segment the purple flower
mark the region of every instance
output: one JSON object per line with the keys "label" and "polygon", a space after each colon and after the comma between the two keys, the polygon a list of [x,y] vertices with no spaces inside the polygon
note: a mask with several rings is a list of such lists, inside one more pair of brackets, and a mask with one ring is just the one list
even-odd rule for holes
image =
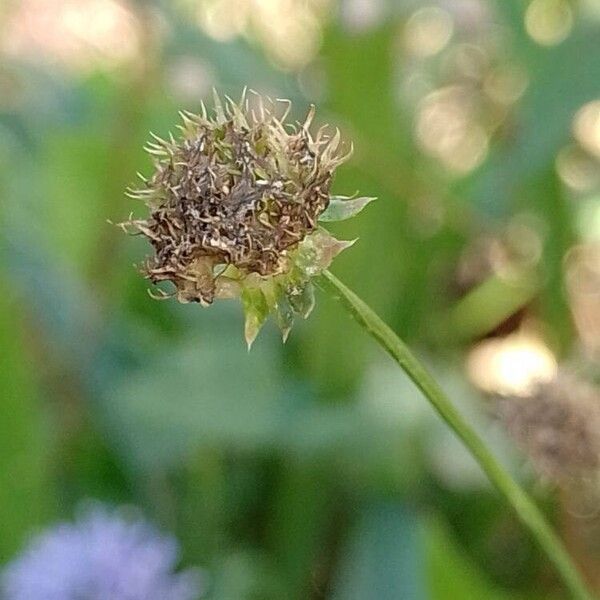
{"label": "purple flower", "polygon": [[160,533],[150,524],[140,518],[96,505],[83,513],[74,523],[61,523],[34,539],[22,554],[5,567],[1,580],[3,596],[6,600],[196,600],[199,596],[199,577],[195,571],[174,572],[178,559],[178,544],[172,537]]}

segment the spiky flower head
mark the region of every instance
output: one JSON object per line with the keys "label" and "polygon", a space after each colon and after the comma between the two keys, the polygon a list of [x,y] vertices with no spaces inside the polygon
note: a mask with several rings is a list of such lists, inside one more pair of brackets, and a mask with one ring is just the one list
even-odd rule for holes
{"label": "spiky flower head", "polygon": [[600,392],[597,387],[566,369],[562,369],[556,378],[548,382],[540,383],[530,396],[522,398],[502,398],[499,403],[499,413],[510,434],[526,453],[539,473],[548,479],[560,484],[588,481],[599,481],[600,471]]}
{"label": "spiky flower head", "polygon": [[269,100],[256,95],[253,109],[245,92],[238,104],[227,97],[223,103],[215,91],[213,112],[208,114],[203,104],[201,114],[181,113],[180,136],[164,140],[155,135],[146,148],[153,160],[154,171],[140,189],[129,190],[129,195],[143,200],[151,211],[147,219],[130,219],[122,225],[124,230],[145,235],[155,250],[141,270],[154,285],[167,280],[175,287],[169,294],[160,289],[154,298],[176,297],[180,302],[197,302],[206,307],[219,298],[241,297],[246,317],[245,335],[249,346],[269,314],[273,314],[285,340],[296,316],[308,317],[314,303],[311,279],[328,267],[334,257],[353,242],[338,241],[319,225],[319,221],[343,220],[356,214],[372,199],[330,196],[333,172],[349,155],[340,152],[340,133],[329,134],[324,126],[313,137],[309,131],[315,112],[312,106],[303,123],[286,124],[291,102]]}

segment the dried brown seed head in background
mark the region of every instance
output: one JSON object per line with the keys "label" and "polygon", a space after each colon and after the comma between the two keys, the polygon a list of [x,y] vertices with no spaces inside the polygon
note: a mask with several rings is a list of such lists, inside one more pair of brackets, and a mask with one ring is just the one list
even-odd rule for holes
{"label": "dried brown seed head in background", "polygon": [[564,483],[584,478],[597,478],[600,473],[600,392],[598,388],[563,369],[556,378],[549,382],[541,384],[529,398],[504,398],[499,401],[499,413],[510,434],[527,454],[540,474],[557,483]]}

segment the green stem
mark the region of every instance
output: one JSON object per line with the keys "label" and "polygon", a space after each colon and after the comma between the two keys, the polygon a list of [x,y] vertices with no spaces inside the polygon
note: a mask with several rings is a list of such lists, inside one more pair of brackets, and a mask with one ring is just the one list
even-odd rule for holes
{"label": "green stem", "polygon": [[512,506],[522,522],[529,530],[554,565],[574,599],[589,600],[594,597],[585,585],[564,546],[535,504],[494,457],[483,441],[456,409],[439,385],[408,348],[369,306],[333,275],[326,270],[319,279],[320,286],[340,301],[362,327],[389,353],[420,390],[442,418],[463,442],[493,484]]}

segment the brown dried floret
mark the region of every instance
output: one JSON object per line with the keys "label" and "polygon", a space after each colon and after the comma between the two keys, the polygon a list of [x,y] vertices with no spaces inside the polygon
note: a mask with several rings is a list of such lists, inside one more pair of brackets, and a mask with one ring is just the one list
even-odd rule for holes
{"label": "brown dried floret", "polygon": [[560,483],[596,477],[600,474],[600,392],[597,387],[579,378],[569,371],[564,370],[552,381],[541,384],[529,398],[501,398],[499,405],[499,413],[509,432],[529,457],[540,474],[555,482]]}

